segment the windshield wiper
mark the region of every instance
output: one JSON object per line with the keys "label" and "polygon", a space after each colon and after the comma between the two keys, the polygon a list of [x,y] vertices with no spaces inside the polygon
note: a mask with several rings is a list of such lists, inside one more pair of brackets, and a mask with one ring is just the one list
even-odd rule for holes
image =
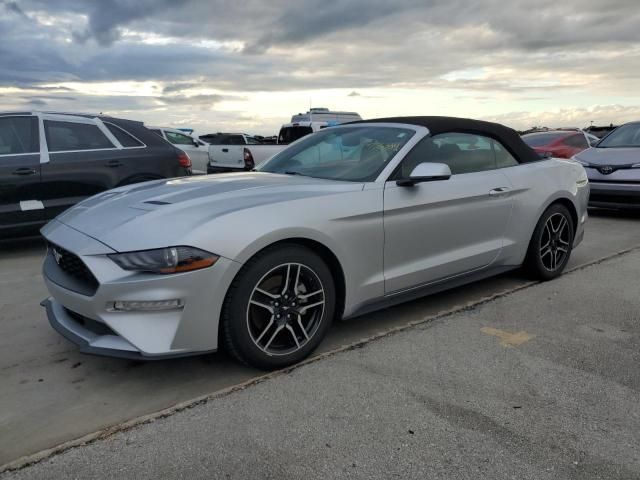
{"label": "windshield wiper", "polygon": [[297,175],[306,176],[300,172],[296,171],[285,171],[282,173],[289,175]]}

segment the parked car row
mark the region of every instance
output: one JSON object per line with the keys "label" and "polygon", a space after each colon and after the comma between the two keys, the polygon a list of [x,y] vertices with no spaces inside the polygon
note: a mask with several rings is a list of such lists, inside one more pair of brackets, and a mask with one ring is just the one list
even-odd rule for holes
{"label": "parked car row", "polygon": [[[94,194],[119,186],[150,180],[179,177],[184,175],[251,170],[286,149],[288,144],[324,129],[361,119],[356,112],[333,112],[323,108],[292,116],[291,122],[282,125],[276,143],[262,143],[262,138],[241,133],[216,133],[194,137],[186,131],[172,128],[147,126],[140,122],[99,115],[32,112],[0,113],[0,239],[37,232],[43,224],[70,206]],[[602,140],[580,129],[562,129],[533,132],[521,137],[539,155],[576,160],[585,166],[592,184],[591,206],[622,208],[640,208],[640,159],[637,155],[640,141],[636,136],[640,123],[631,123],[613,130]],[[336,152],[317,151],[315,162],[325,161]],[[468,145],[467,149],[476,149],[478,145]],[[341,145],[343,153],[349,147]]]}
{"label": "parked car row", "polygon": [[212,144],[209,148],[209,165],[207,169],[208,174],[238,170],[249,170],[281,151],[288,145],[310,134],[331,126],[362,120],[359,114],[352,112],[341,112],[331,111],[326,108],[312,108],[306,113],[293,115],[290,122],[282,125],[277,138],[277,143],[264,143],[256,138],[245,134],[216,134],[201,136],[200,138]]}
{"label": "parked car row", "polygon": [[620,126],[608,134],[592,148],[587,149],[575,155],[572,159],[583,165],[587,173],[591,187],[590,205],[596,207],[634,209],[640,209],[640,122],[633,122]]}
{"label": "parked car row", "polygon": [[207,166],[209,158],[208,149],[208,144],[201,140],[197,139],[183,131],[176,129],[164,127],[157,127],[151,126],[146,127],[186,153],[189,157],[192,163],[192,174],[203,174],[207,172]]}
{"label": "parked car row", "polygon": [[583,165],[587,173],[591,187],[591,191],[589,205],[593,207],[623,209],[640,209],[640,122],[631,122],[618,127],[591,127],[607,134],[600,138],[586,131],[575,129],[560,129],[539,131],[525,134],[521,138],[540,155],[574,160]]}
{"label": "parked car row", "polygon": [[41,226],[71,206],[98,193],[117,187],[145,181],[186,176],[191,174],[191,161],[187,155],[145,127],[143,123],[103,116],[55,113],[23,112],[0,114],[0,239],[37,232]]}

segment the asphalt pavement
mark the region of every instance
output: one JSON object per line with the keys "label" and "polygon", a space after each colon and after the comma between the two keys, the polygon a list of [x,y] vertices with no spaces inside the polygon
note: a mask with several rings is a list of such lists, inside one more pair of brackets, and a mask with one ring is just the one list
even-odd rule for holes
{"label": "asphalt pavement", "polygon": [[[110,428],[132,419],[257,378],[262,373],[238,365],[223,354],[216,354],[164,362],[142,363],[81,355],[76,348],[51,330],[38,303],[46,294],[39,272],[43,251],[41,240],[0,245],[0,383],[3,387],[0,391],[0,465],[15,462],[20,458],[97,431]],[[433,316],[439,312],[453,310],[491,296],[528,285],[527,280],[516,272],[335,325],[318,354]],[[584,243],[573,253],[570,268],[574,268],[640,245],[640,217],[598,212],[590,219]],[[500,338],[501,333],[488,331],[482,335]],[[519,318],[519,308],[504,314]],[[602,286],[613,289],[613,284],[596,281]],[[574,294],[575,287],[568,284],[568,293]],[[616,287],[630,289],[629,284]],[[303,369],[318,367],[311,365]]]}
{"label": "asphalt pavement", "polygon": [[640,250],[635,250],[566,274],[554,281],[529,286],[491,300],[329,356],[148,423],[69,450],[22,469],[4,474],[1,479],[100,478],[223,478],[227,479],[288,478],[519,479],[640,479],[640,324],[639,293]]}

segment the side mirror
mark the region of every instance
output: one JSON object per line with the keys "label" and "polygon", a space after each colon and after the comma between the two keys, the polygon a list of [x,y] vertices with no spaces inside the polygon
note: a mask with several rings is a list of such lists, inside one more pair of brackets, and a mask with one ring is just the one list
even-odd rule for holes
{"label": "side mirror", "polygon": [[451,171],[449,165],[442,163],[436,163],[424,162],[417,165],[410,174],[409,178],[396,180],[396,184],[399,186],[412,186],[418,183],[443,180],[448,180],[451,176]]}

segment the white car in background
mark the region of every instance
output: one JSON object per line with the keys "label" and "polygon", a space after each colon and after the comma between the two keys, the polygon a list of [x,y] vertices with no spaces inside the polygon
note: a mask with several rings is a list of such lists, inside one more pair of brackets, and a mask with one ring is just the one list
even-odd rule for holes
{"label": "white car in background", "polygon": [[205,174],[207,170],[207,166],[209,159],[208,144],[178,129],[163,127],[157,127],[149,126],[148,129],[159,135],[172,144],[184,151],[190,157],[192,164],[192,170],[193,174]]}
{"label": "white car in background", "polygon": [[252,136],[244,133],[218,133],[201,136],[201,139],[207,140],[210,144],[208,147],[208,160],[207,173],[217,173],[233,171],[251,170],[261,161],[269,158],[284,149],[288,145],[268,144],[262,144],[259,140]]}

